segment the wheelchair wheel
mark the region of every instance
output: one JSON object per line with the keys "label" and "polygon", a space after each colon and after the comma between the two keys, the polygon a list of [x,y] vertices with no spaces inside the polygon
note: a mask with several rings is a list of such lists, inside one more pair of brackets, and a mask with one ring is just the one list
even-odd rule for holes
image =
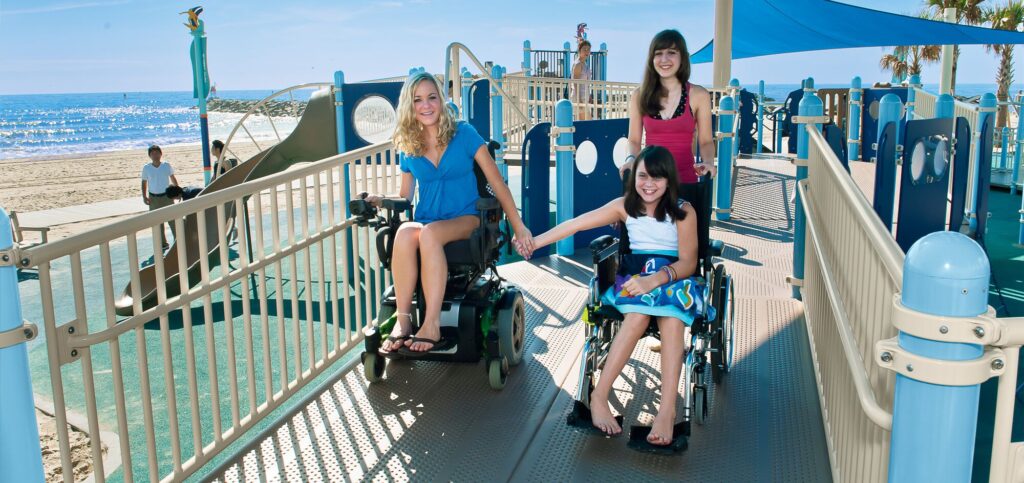
{"label": "wheelchair wheel", "polygon": [[383,377],[387,361],[383,356],[375,353],[364,352],[362,355],[363,370],[365,378],[371,383],[379,382]]}
{"label": "wheelchair wheel", "polygon": [[496,390],[500,390],[504,388],[507,380],[508,368],[505,358],[491,358],[488,362],[488,374],[490,387]]}
{"label": "wheelchair wheel", "polygon": [[708,411],[708,405],[706,389],[701,386],[695,386],[693,392],[693,397],[694,419],[697,424],[704,425],[707,419]]}
{"label": "wheelchair wheel", "polygon": [[515,366],[521,362],[525,344],[525,307],[523,294],[516,288],[509,288],[503,296],[500,302],[497,316],[499,349],[501,356],[505,358],[510,366]]}
{"label": "wheelchair wheel", "polygon": [[728,343],[731,338],[728,334],[731,314],[730,299],[730,279],[727,275],[724,265],[715,266],[711,282],[711,292],[712,304],[716,312],[716,317],[711,323],[711,345],[710,349],[712,381],[716,384],[721,383],[722,377],[729,370]]}

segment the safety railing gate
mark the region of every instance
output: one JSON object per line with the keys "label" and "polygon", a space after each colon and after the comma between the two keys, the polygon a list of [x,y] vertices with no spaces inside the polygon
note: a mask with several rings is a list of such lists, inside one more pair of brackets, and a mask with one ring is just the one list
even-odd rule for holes
{"label": "safety railing gate", "polygon": [[[66,415],[71,411],[84,413],[90,435],[105,429],[116,431],[119,446],[106,449],[120,454],[122,480],[181,480],[191,475],[360,342],[379,305],[380,289],[391,281],[378,262],[372,233],[346,218],[346,194],[367,191],[386,193],[397,191],[400,175],[393,145],[381,143],[202,196],[190,201],[19,252],[19,266],[38,269],[38,290],[22,299],[25,317],[42,325],[51,387],[37,380],[34,389],[54,402],[64,481],[74,481]],[[178,234],[197,229],[198,243],[178,243],[165,258],[155,242],[162,223],[170,223]],[[156,303],[145,303],[138,268],[143,261],[154,264],[158,281],[167,273],[190,273],[156,284]],[[91,457],[96,481],[103,481],[114,469],[105,467],[100,438],[91,438]],[[115,305],[124,295],[133,299],[133,315],[118,317]],[[198,260],[193,268],[185,265],[189,259]],[[232,232],[240,234],[232,246]]]}

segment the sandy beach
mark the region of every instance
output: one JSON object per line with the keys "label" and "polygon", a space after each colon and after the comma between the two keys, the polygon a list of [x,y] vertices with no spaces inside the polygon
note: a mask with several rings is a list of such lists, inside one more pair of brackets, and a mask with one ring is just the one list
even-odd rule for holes
{"label": "sandy beach", "polygon": [[[51,156],[0,160],[0,205],[9,212],[29,212],[111,200],[116,200],[141,196],[139,176],[143,165],[149,162],[145,149],[137,149],[73,155]],[[203,179],[201,146],[197,144],[163,146],[163,160],[173,165],[179,184],[202,186]],[[51,227],[50,239],[62,238],[110,223],[125,216],[119,216]],[[250,143],[243,142],[230,148],[243,161],[257,152],[257,148]]]}

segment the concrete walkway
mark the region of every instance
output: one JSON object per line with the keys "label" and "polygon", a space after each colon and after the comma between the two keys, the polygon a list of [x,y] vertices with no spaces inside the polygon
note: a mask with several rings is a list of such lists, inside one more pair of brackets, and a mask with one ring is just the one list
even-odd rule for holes
{"label": "concrete walkway", "polygon": [[126,199],[114,200],[29,212],[18,213],[19,222],[24,226],[39,227],[49,227],[104,218],[146,212],[148,207],[139,196]]}

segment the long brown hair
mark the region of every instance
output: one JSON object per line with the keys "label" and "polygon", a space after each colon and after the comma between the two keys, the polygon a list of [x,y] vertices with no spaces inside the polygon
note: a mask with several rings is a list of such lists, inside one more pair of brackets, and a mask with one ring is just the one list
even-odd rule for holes
{"label": "long brown hair", "polygon": [[670,29],[662,31],[655,35],[650,44],[642,83],[637,92],[640,102],[639,107],[643,113],[653,117],[662,110],[661,98],[668,94],[664,92],[660,82],[660,77],[653,65],[655,51],[671,48],[680,50],[681,60],[676,76],[685,88],[690,76],[691,70],[690,58],[684,37],[676,30]]}
{"label": "long brown hair", "polygon": [[[685,220],[686,214],[679,201],[677,168],[673,156],[665,147],[651,145],[644,148],[639,154],[629,175],[629,186],[624,197],[624,207],[627,214],[631,217],[637,218],[644,215],[652,216],[659,221],[664,221],[666,213],[672,221]],[[638,167],[642,161],[648,175],[654,178],[663,178],[667,179],[666,191],[658,202],[654,214],[645,213],[643,209],[643,201],[637,191],[636,182]]]}

